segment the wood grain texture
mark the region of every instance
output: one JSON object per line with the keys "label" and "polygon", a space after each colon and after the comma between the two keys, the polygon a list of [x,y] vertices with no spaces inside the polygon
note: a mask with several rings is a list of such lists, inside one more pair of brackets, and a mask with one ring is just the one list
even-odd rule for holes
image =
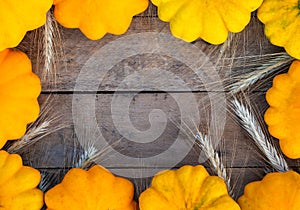
{"label": "wood grain texture", "polygon": [[[263,34],[263,26],[253,14],[251,22],[242,33],[234,34],[229,47],[225,49],[220,46],[214,46],[199,40],[188,44],[171,37],[168,24],[160,21],[157,17],[156,9],[153,5],[144,13],[134,18],[131,26],[127,33],[121,36],[106,35],[103,39],[96,41],[87,40],[80,31],[60,28],[63,52],[58,51],[56,63],[57,71],[52,73],[56,76],[55,84],[50,79],[53,75],[43,78],[43,69],[41,57],[39,35],[37,31],[29,33],[18,48],[26,52],[33,62],[33,68],[42,79],[43,90],[39,100],[42,105],[51,92],[55,97],[54,106],[62,117],[60,122],[70,126],[46,137],[35,144],[20,151],[26,163],[49,173],[62,172],[61,177],[68,168],[74,166],[74,154],[82,154],[82,144],[95,141],[95,145],[104,150],[102,142],[108,143],[110,153],[104,152],[98,162],[120,173],[136,169],[141,173],[145,170],[153,168],[161,169],[181,166],[187,164],[199,164],[199,155],[202,151],[194,144],[187,153],[181,153],[180,147],[168,156],[154,163],[145,161],[148,157],[154,157],[171,148],[178,138],[187,145],[196,140],[186,135],[190,129],[195,130],[197,127],[206,134],[211,125],[211,117],[214,106],[211,99],[227,100],[230,96],[223,85],[230,80],[232,74],[241,75],[249,71],[249,63],[253,62],[253,56],[257,59],[263,54],[282,52],[283,50],[270,44]],[[217,148],[226,166],[232,173],[232,179],[236,186],[236,197],[241,194],[246,183],[261,179],[268,165],[259,151],[228,110],[228,104],[220,108],[219,112],[225,114],[226,118],[216,119],[216,125],[225,119],[225,126]],[[251,100],[262,116],[267,106],[264,96],[266,87],[270,86],[272,77],[263,81],[264,86],[260,86],[250,91]],[[138,193],[150,184],[151,178],[134,179]],[[116,151],[126,156],[137,159],[141,164],[124,160],[112,162]],[[288,160],[289,165],[297,170],[299,166],[298,160]],[[174,158],[180,156],[180,161],[174,165]],[[86,70],[87,74],[79,81],[80,75]],[[212,72],[219,77],[210,77]],[[200,65],[206,63],[208,58],[210,65]],[[74,113],[76,103],[78,106]]]}
{"label": "wood grain texture", "polygon": [[[24,151],[24,159],[37,167],[44,168],[71,167],[74,145],[78,147],[78,138],[82,147],[86,143],[94,141],[100,150],[105,150],[102,145],[98,145],[97,141],[103,141],[107,142],[112,152],[99,159],[99,163],[107,167],[121,168],[128,167],[137,167],[136,163],[128,161],[123,161],[113,162],[109,160],[110,155],[114,156],[114,152],[119,152],[127,156],[136,158],[145,159],[159,154],[169,149],[179,139],[187,144],[193,143],[196,140],[190,134],[188,128],[196,132],[195,125],[191,117],[194,113],[193,107],[187,107],[183,116],[180,111],[173,97],[187,94],[185,93],[177,93],[170,95],[167,93],[141,93],[137,95],[129,94],[122,94],[123,98],[128,98],[131,102],[128,110],[124,109],[117,109],[112,112],[112,101],[115,96],[112,94],[95,94],[95,115],[87,118],[83,118],[72,112],[72,100],[76,99],[79,95],[63,94],[55,95],[54,107],[59,107],[59,112],[62,116],[60,124],[65,124],[70,126],[43,139],[34,146]],[[241,127],[231,113],[227,112],[226,118],[226,122],[222,137],[216,149],[222,157],[225,166],[242,168],[253,167],[267,169],[271,167],[264,161],[263,156],[251,139]],[[183,150],[173,152],[179,156],[180,161],[176,165],[172,165],[174,156],[169,155],[160,162],[156,162],[153,166],[151,162],[144,162],[142,166],[151,167],[165,168],[171,165],[177,167],[186,164],[199,164],[199,155],[201,151],[198,146],[193,146],[186,155],[181,155],[186,151]],[[206,93],[194,93],[195,97],[199,103],[197,104],[200,118],[198,125],[200,130],[205,134],[208,130],[208,122],[207,117],[210,107],[208,98]],[[251,97],[253,103],[260,102],[259,106],[263,113],[266,107],[262,96],[255,95]],[[80,111],[90,114],[93,108],[93,104],[85,104]],[[288,160],[290,167],[298,167],[298,162],[294,160]],[[166,116],[160,117],[160,111],[157,116],[152,110],[159,110]],[[120,121],[117,121],[111,116],[118,115]],[[96,117],[96,127],[93,126],[93,117]],[[46,94],[41,96],[41,102],[48,95]],[[126,120],[127,114],[129,117],[129,124]],[[149,137],[149,129],[153,135]],[[146,138],[150,142],[144,142]],[[46,152],[48,156],[42,156]],[[40,156],[44,158],[34,158]],[[78,130],[74,131],[75,126]],[[273,143],[277,144],[276,139]],[[69,160],[65,163],[65,159]],[[80,151],[80,144],[78,148]],[[175,147],[174,150],[179,149]]]}
{"label": "wood grain texture", "polygon": [[[264,170],[260,168],[227,168],[228,171],[232,181],[232,186],[235,193],[233,198],[236,199],[240,197],[243,193],[244,190],[244,186],[250,182],[254,181],[258,181],[262,179],[265,174]],[[69,169],[60,169],[62,168],[48,169],[40,168],[40,170],[43,174],[47,174],[49,176],[55,176],[56,178],[50,183],[52,184],[48,186],[50,188],[61,182],[62,179]],[[152,178],[150,177],[148,178],[142,178],[144,179],[136,178],[129,178],[130,181],[132,181],[135,187],[135,200],[138,200],[138,195],[150,186]],[[214,174],[209,167],[210,166],[206,166],[207,169],[211,175],[215,175]],[[122,173],[122,170],[130,170],[130,168],[124,169],[122,169],[118,168],[119,173]],[[142,169],[139,171],[136,172],[138,173],[144,173],[146,169]],[[114,168],[109,168],[110,170],[114,170]],[[163,168],[159,169],[163,171]]]}
{"label": "wood grain texture", "polygon": [[[79,74],[85,66],[89,59],[96,55],[95,59],[102,66],[98,66],[95,70],[95,75],[90,75],[90,80],[97,78],[105,72],[105,76],[98,88],[98,91],[114,91],[127,76],[131,74],[131,78],[121,87],[124,90],[140,87],[137,82],[140,78],[132,73],[138,73],[156,70],[169,71],[173,73],[186,83],[194,91],[205,91],[206,89],[195,75],[195,72],[183,60],[178,60],[176,56],[172,57],[163,54],[164,50],[168,49],[180,57],[180,55],[186,59],[190,59],[191,63],[203,62],[204,57],[209,59],[218,72],[221,79],[230,75],[231,71],[238,71],[242,74],[248,70],[248,65],[253,59],[252,55],[258,57],[262,54],[279,52],[283,50],[270,44],[263,34],[263,26],[254,16],[251,22],[242,33],[233,34],[233,40],[230,42],[231,46],[221,54],[221,46],[214,46],[199,40],[189,44],[171,37],[168,24],[161,21],[155,17],[135,17],[127,33],[121,36],[107,35],[102,39],[97,41],[88,40],[79,30],[73,29],[66,29],[60,28],[62,36],[62,47],[65,52],[58,52],[60,59],[56,63],[58,71],[56,73],[56,86],[51,85],[53,82],[46,78],[42,82],[44,91],[73,91]],[[30,33],[19,47],[19,48],[27,52],[33,61],[35,70],[39,74],[41,74],[43,61],[37,58],[37,47],[41,44],[37,42],[35,33]],[[160,75],[160,80],[156,81],[159,86],[174,90],[174,86],[165,83],[164,75]],[[148,33],[155,33],[168,38],[157,40],[152,40]],[[139,48],[144,46],[146,52],[130,56],[130,51],[132,55],[135,48],[139,53],[144,50]],[[117,63],[111,63],[110,57],[122,57]],[[82,89],[87,90],[91,90],[88,82],[82,85]],[[153,87],[142,86],[146,90],[152,91]],[[200,56],[195,54],[195,50],[202,53]],[[108,54],[103,53],[109,49],[112,53]],[[134,46],[127,46],[129,40]],[[210,66],[206,65],[201,68],[210,68]],[[154,46],[153,47],[153,43],[158,43]],[[176,89],[179,91],[183,89]]]}

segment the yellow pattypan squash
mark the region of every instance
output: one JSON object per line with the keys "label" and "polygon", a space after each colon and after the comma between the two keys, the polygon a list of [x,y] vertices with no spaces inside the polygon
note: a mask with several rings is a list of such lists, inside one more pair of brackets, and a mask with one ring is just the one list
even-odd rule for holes
{"label": "yellow pattypan squash", "polygon": [[210,176],[204,167],[200,165],[196,166],[184,166],[177,170],[168,170],[161,172],[154,176],[151,186],[140,195],[139,200],[140,210],[192,210],[196,209],[201,210],[239,210],[240,208],[238,205],[228,194],[226,185],[222,179],[216,176]]}
{"label": "yellow pattypan squash", "polygon": [[267,123],[270,134],[275,137],[279,139],[280,146],[284,154],[290,158],[300,158],[300,115],[300,61],[297,60],[292,63],[288,72],[288,73],[281,74],[276,76],[273,81],[273,86],[267,91],[266,96],[267,101],[270,106],[266,112],[264,116],[265,122]]}
{"label": "yellow pattypan squash", "polygon": [[71,169],[65,176],[62,182],[51,189],[45,194],[45,202],[49,210],[102,210],[106,209],[117,210],[136,210],[136,204],[133,200],[134,190],[133,184],[126,179],[114,176],[113,174],[106,169],[98,165],[96,165],[87,171],[77,168]]}
{"label": "yellow pattypan squash", "polygon": [[261,181],[257,181],[247,184],[245,188],[244,193],[238,200],[242,210],[300,210],[300,175],[292,170],[287,172],[276,172],[267,174]]}
{"label": "yellow pattypan squash", "polygon": [[27,124],[34,121],[38,117],[39,111],[39,105],[37,101],[37,98],[41,90],[40,80],[32,71],[31,63],[28,57],[23,52],[7,49],[0,53],[0,117],[0,149],[5,144],[7,140],[13,140],[22,137],[25,133]]}
{"label": "yellow pattypan squash", "polygon": [[1,150],[0,153],[0,209],[7,210],[40,210],[44,204],[43,199],[43,192],[36,188],[40,181],[41,177],[39,171],[33,168],[27,166],[23,166],[21,157],[16,154],[9,154],[5,151]]}
{"label": "yellow pattypan squash", "polygon": [[55,17],[62,26],[69,28],[79,28],[89,39],[96,40],[101,38],[107,33],[119,35],[125,33],[129,26],[131,22],[133,16],[142,12],[148,7],[148,0],[91,0],[87,1],[77,0],[54,0],[55,9],[54,12]]}
{"label": "yellow pattypan squash", "polygon": [[262,4],[257,13],[259,20],[265,24],[265,34],[269,39],[272,44],[282,47],[284,47],[288,54],[300,60],[300,5],[299,0],[264,0],[263,4]]}
{"label": "yellow pattypan squash", "polygon": [[27,1],[19,0],[0,0],[0,52],[7,48],[11,48],[16,46],[20,43],[27,31],[35,29],[41,26],[45,23],[47,11],[50,9],[53,3],[53,0],[25,0]]}
{"label": "yellow pattypan squash", "polygon": [[158,7],[158,15],[160,19],[166,22],[170,22],[170,28],[173,35],[186,41],[189,42],[195,41],[199,37],[212,44],[221,44],[228,38],[228,32],[241,32],[249,22],[251,17],[251,12],[257,9],[261,4],[263,0],[208,0],[151,0],[153,4]]}

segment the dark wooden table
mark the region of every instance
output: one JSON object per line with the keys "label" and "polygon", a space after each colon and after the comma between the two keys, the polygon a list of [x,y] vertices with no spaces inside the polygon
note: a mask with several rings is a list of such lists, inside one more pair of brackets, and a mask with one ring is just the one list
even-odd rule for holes
{"label": "dark wooden table", "polygon": [[[217,151],[221,156],[224,164],[230,174],[236,197],[242,194],[244,185],[251,181],[261,179],[269,165],[230,111],[229,99],[231,95],[225,85],[234,80],[233,75],[238,76],[249,72],[249,62],[254,65],[257,59],[263,61],[265,55],[284,51],[282,49],[271,45],[263,35],[263,27],[254,14],[250,23],[242,33],[230,35],[230,42],[226,42],[226,46],[213,46],[199,39],[193,43],[186,43],[170,36],[169,25],[157,19],[155,7],[151,6],[145,13],[134,18],[128,32],[122,36],[106,35],[102,40],[92,41],[84,37],[79,30],[59,28],[61,39],[57,49],[64,49],[54,54],[56,70],[45,76],[43,69],[43,49],[39,41],[43,36],[43,29],[28,34],[19,48],[27,53],[32,60],[34,70],[41,78],[43,90],[39,99],[42,106],[49,104],[47,116],[56,115],[60,116],[53,126],[64,127],[39,140],[37,143],[22,149],[21,153],[26,164],[30,164],[44,172],[63,175],[70,167],[74,167],[74,156],[82,156],[83,148],[92,144],[103,152],[96,162],[102,164],[117,174],[128,177],[135,182],[138,193],[150,184],[152,173],[168,168],[179,167],[186,164],[198,165],[201,151],[194,143],[194,139],[190,132],[194,134],[198,128],[202,133],[210,135],[217,143]],[[245,92],[258,111],[258,115],[263,116],[267,106],[264,96],[267,88],[271,85],[273,75],[262,81],[263,85],[254,85]],[[298,160],[288,160],[289,165],[296,170],[299,166]],[[210,164],[199,162],[209,169]],[[60,182],[58,178],[53,180],[53,184]],[[50,96],[52,100],[45,100]]]}

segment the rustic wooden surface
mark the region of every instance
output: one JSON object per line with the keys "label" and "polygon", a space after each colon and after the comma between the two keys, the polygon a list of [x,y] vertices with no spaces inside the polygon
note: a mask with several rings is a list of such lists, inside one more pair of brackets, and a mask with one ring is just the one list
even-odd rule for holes
{"label": "rustic wooden surface", "polygon": [[[200,117],[199,127],[205,132],[208,127],[208,119],[207,114],[211,107],[208,97],[209,93],[220,92],[227,95],[227,90],[212,89],[208,91],[202,82],[198,80],[194,72],[185,64],[171,57],[154,53],[140,54],[124,59],[109,69],[97,90],[94,90],[88,81],[75,89],[77,78],[83,67],[91,56],[105,46],[115,40],[134,34],[148,32],[157,32],[169,34],[169,25],[162,22],[156,17],[153,5],[147,12],[134,18],[131,26],[127,33],[121,36],[107,35],[102,40],[94,41],[86,39],[79,30],[65,29],[61,28],[63,54],[59,54],[57,62],[56,79],[55,84],[51,80],[52,76],[42,79],[43,90],[39,100],[42,105],[49,95],[54,98],[53,106],[61,116],[61,123],[68,126],[42,139],[22,152],[25,162],[44,171],[52,172],[63,171],[72,166],[70,161],[78,145],[75,141],[79,138],[88,138],[93,135],[92,133],[77,137],[74,128],[74,120],[72,114],[72,101],[76,95],[82,96],[91,94],[95,94],[95,115],[103,137],[111,144],[115,141],[114,149],[128,156],[139,158],[155,156],[166,150],[173,144],[179,133],[180,128],[176,123],[183,119],[180,114],[180,108],[173,97],[183,97],[191,92],[177,87],[176,82],[181,80],[188,86],[198,103],[198,109]],[[221,143],[218,150],[232,177],[232,183],[235,183],[235,194],[237,198],[243,191],[244,185],[251,181],[261,179],[269,166],[251,140],[228,111]],[[245,73],[248,69],[242,64],[248,61],[239,57],[281,52],[281,48],[272,46],[263,35],[263,27],[254,15],[244,32],[234,36],[231,46],[223,55],[223,59],[218,68],[220,77],[223,81],[227,81],[232,73],[239,74]],[[129,118],[135,129],[145,132],[153,126],[149,121],[150,112],[154,109],[158,109],[165,113],[167,123],[160,119],[153,121],[157,127],[165,126],[165,130],[153,142],[142,144],[131,142],[120,134],[114,123],[111,107],[113,98],[117,93],[126,99],[132,100],[129,109]],[[34,71],[42,77],[42,62],[38,60],[38,45],[36,39],[36,32],[31,32],[27,36],[18,48],[28,53],[33,62]],[[267,85],[254,88],[248,93],[262,116],[267,106],[264,97],[266,88],[271,84],[272,77],[263,82]],[[217,61],[221,46],[211,46],[200,39],[190,44],[202,50],[213,62]],[[198,165],[199,149],[195,147],[175,166],[177,167],[187,164]],[[121,171],[136,168],[136,164],[117,162],[111,163],[105,167]],[[151,178],[137,179],[132,179],[136,184],[137,194],[150,183]],[[168,167],[174,157],[170,156],[151,166],[154,168],[163,169]],[[180,79],[166,81],[163,74],[159,76],[159,70],[170,71]],[[154,81],[152,87],[139,83],[143,80],[139,75],[143,72]],[[188,121],[194,110],[186,107],[187,116],[183,120],[191,127],[195,126]],[[296,169],[299,165],[297,160],[288,160],[289,165]],[[148,164],[145,168],[140,168],[140,173],[151,168]],[[143,91],[133,96],[135,90],[143,88]],[[118,116],[125,117],[126,113],[119,110]],[[86,104],[85,111],[91,111],[90,104]],[[235,68],[231,69],[227,66],[233,61]],[[98,75],[91,75],[89,79],[94,80]],[[184,53],[185,49],[173,49]],[[129,124],[127,133],[132,134]],[[158,71],[151,75],[153,69]],[[169,42],[170,48],[175,47]],[[208,168],[210,164],[204,163]],[[127,75],[132,75],[128,80]],[[84,123],[89,124],[89,119]]]}

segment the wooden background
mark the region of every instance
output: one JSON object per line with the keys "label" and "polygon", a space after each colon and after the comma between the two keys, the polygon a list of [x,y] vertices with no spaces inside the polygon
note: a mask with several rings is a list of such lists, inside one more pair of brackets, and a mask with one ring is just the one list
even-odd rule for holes
{"label": "wooden background", "polygon": [[[149,54],[136,55],[123,60],[109,69],[98,68],[99,72],[108,70],[96,93],[96,116],[98,125],[105,140],[116,150],[125,155],[137,158],[142,158],[154,156],[168,149],[174,142],[182,128],[179,124],[183,118],[191,129],[197,127],[188,121],[193,114],[186,106],[187,116],[181,116],[180,108],[173,97],[180,97],[191,93],[183,89],[178,89],[176,83],[173,88],[163,75],[152,75],[151,79],[155,80],[155,87],[161,87],[161,89],[154,88],[140,83],[141,79],[138,75],[145,70],[151,73],[153,69],[171,72],[183,81],[191,89],[193,96],[197,101],[200,118],[199,129],[206,134],[209,122],[210,102],[207,97],[209,93],[195,74],[187,65],[173,58],[155,53]],[[43,90],[39,99],[42,106],[50,102],[45,100],[50,96],[52,98],[48,115],[57,114],[61,116],[56,126],[63,125],[65,127],[43,138],[35,144],[25,148],[21,152],[25,162],[45,172],[62,175],[72,166],[72,158],[75,153],[82,154],[82,149],[77,142],[78,138],[85,141],[93,140],[95,133],[89,126],[91,118],[81,123],[87,126],[88,132],[79,134],[74,131],[74,121],[72,115],[72,101],[74,94],[83,95],[95,94],[95,90],[89,89],[89,82],[82,84],[82,89],[74,91],[77,77],[89,58],[103,47],[115,40],[129,35],[146,32],[155,32],[170,34],[168,24],[160,21],[156,15],[156,9],[153,5],[147,11],[133,19],[131,26],[127,33],[121,36],[107,35],[102,39],[97,41],[88,40],[79,30],[59,28],[61,35],[61,45],[63,52],[58,51],[56,55],[56,71],[43,79],[43,62],[40,58],[42,47],[39,42],[42,38],[43,28],[28,34],[19,48],[27,53],[32,60],[34,70],[42,79]],[[263,34],[263,26],[253,13],[251,22],[242,33],[233,35],[230,44],[226,49],[222,46],[213,46],[201,40],[196,41],[190,44],[204,52],[216,66],[219,74],[225,85],[233,80],[232,75],[242,75],[250,71],[248,64],[258,58],[263,60],[263,54],[280,52],[284,50],[270,44]],[[231,113],[227,111],[226,125],[218,150],[230,174],[236,197],[242,194],[244,185],[251,181],[261,179],[269,165],[244,131],[236,121]],[[152,142],[145,144],[131,143],[130,139],[122,138],[112,119],[111,106],[115,94],[132,99],[129,109],[129,117],[133,126],[142,133],[150,129],[149,115],[153,109],[158,109],[165,113],[167,120],[166,124],[159,119],[155,121],[157,127],[166,125],[164,132]],[[271,83],[273,76],[263,81],[264,85],[252,87],[247,94],[262,116],[267,107],[264,97],[266,89]],[[124,165],[116,162],[104,166],[110,169],[118,169],[121,174],[123,170],[133,169],[142,175],[147,170],[168,168],[170,162],[174,157],[170,156],[151,166],[142,167],[128,163]],[[179,167],[186,164],[198,165],[199,149],[195,146],[175,167]],[[151,178],[132,178],[136,186],[137,194],[150,184]],[[224,94],[230,98],[227,88],[208,91]],[[288,160],[289,165],[297,170],[299,165],[297,160]],[[120,86],[125,77],[135,75],[124,85]],[[137,87],[143,87],[143,91],[133,96]],[[175,50],[183,53],[187,50],[183,47]],[[105,160],[105,154],[99,158],[100,163]],[[61,178],[54,178],[53,184],[59,182]],[[117,114],[122,116],[127,114],[119,110]],[[86,104],[83,110],[89,109],[90,104]],[[170,48],[177,47],[170,42]],[[132,131],[128,125],[128,134]],[[209,170],[209,164],[204,163]],[[186,137],[187,142],[192,141]]]}

